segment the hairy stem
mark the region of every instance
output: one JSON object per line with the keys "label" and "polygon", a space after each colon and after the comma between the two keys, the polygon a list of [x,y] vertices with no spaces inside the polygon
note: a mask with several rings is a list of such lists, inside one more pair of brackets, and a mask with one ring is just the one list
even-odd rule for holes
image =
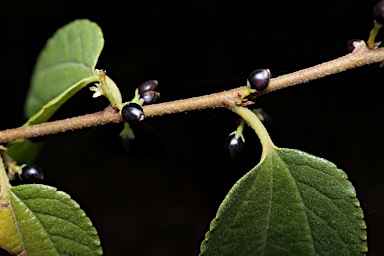
{"label": "hairy stem", "polygon": [[263,161],[268,154],[271,149],[272,148],[276,148],[271,139],[266,129],[260,120],[255,113],[247,108],[238,106],[236,106],[230,109],[236,113],[243,118],[248,125],[255,131],[260,140],[262,147],[262,152],[261,161]]}
{"label": "hairy stem", "polygon": [[[305,69],[271,79],[269,85],[264,91],[256,93],[254,97],[298,84],[301,84],[350,69],[374,63],[378,63],[384,61],[384,48],[373,49],[369,49],[363,45],[351,53],[336,59]],[[107,107],[104,111],[77,117],[24,127],[17,128],[0,131],[0,144],[18,139],[27,138],[79,129],[113,123],[121,122],[123,121],[119,113],[111,107]],[[162,115],[208,108],[215,108],[224,107],[231,108],[241,103],[241,97],[242,93],[246,87],[242,86],[231,90],[226,91],[203,96],[145,106],[143,108],[146,117],[160,116]]]}

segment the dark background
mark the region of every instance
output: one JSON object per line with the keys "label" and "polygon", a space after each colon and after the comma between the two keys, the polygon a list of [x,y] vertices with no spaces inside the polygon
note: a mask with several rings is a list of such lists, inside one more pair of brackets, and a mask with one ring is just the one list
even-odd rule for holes
{"label": "dark background", "polygon": [[[136,87],[145,80],[156,79],[160,82],[161,102],[206,94],[244,85],[248,74],[256,68],[269,68],[274,77],[347,54],[346,41],[355,38],[367,39],[372,25],[371,10],[376,1],[358,0],[328,1],[238,1],[198,0],[193,1],[132,1],[128,3],[108,1],[53,1],[49,3],[42,1],[0,1],[1,56],[0,105],[0,129],[16,127],[24,123],[23,106],[35,60],[46,41],[57,29],[75,19],[86,18],[96,22],[104,31],[105,45],[96,68],[105,69],[121,89],[125,101],[130,100]],[[123,125],[117,124],[56,135],[48,138],[36,163],[46,171],[46,183],[67,192],[81,205],[99,231],[105,255],[197,255],[200,243],[219,205],[232,185],[258,162],[260,155],[260,145],[257,138],[248,128],[245,132],[246,149],[238,159],[230,160],[224,155],[223,144],[228,134],[236,129],[236,115],[225,109],[215,109],[151,118],[135,129],[137,139],[131,152],[124,151],[117,137]],[[368,228],[369,255],[384,255],[384,231],[383,128],[384,105],[382,93],[384,70],[377,65],[371,65],[272,93],[257,99],[256,106],[262,107],[272,115],[273,123],[267,127],[276,146],[300,149],[332,161],[345,171],[356,188],[364,212]],[[93,100],[87,88],[62,108],[54,119],[68,117],[102,110],[107,104],[105,100]],[[383,40],[384,34],[380,33],[378,38]]]}

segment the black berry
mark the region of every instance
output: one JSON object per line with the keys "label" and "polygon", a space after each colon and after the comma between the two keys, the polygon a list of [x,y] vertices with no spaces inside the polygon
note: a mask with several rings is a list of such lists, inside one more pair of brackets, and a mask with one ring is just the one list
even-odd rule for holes
{"label": "black berry", "polygon": [[147,91],[153,91],[157,89],[158,85],[158,81],[156,80],[149,80],[147,81],[146,81],[141,84],[140,83],[139,90],[139,94],[141,94]]}
{"label": "black berry", "polygon": [[143,99],[143,103],[149,105],[147,104],[151,104],[159,100],[160,96],[160,93],[156,91],[144,91],[139,97]]}
{"label": "black berry", "polygon": [[139,105],[138,104],[129,102],[122,107],[121,112],[122,117],[124,121],[130,124],[135,124],[144,119],[144,113],[142,107]]}
{"label": "black berry", "polygon": [[22,172],[19,176],[22,181],[35,181],[42,180],[44,179],[44,175],[42,169],[39,167],[35,165],[24,165],[26,166],[22,167]]}
{"label": "black berry", "polygon": [[362,44],[364,44],[364,41],[359,39],[351,39],[353,40],[349,40],[347,43],[347,48],[349,52],[353,52],[355,49],[356,48]]}
{"label": "black berry", "polygon": [[256,91],[261,91],[265,89],[267,87],[270,80],[271,74],[269,70],[270,69],[256,69],[258,70],[254,70],[249,76],[248,80],[252,88],[258,90]]}
{"label": "black berry", "polygon": [[384,0],[383,0],[379,2],[374,6],[372,15],[373,19],[377,21],[378,23],[383,24],[384,24]]}
{"label": "black berry", "polygon": [[244,142],[242,138],[243,137],[236,137],[236,134],[233,134],[229,135],[225,143],[225,148],[227,156],[231,158],[236,158],[243,149],[244,147]]}

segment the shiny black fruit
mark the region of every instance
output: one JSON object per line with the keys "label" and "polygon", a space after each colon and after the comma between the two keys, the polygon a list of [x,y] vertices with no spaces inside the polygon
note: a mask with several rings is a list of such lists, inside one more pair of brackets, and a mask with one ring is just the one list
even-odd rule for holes
{"label": "shiny black fruit", "polygon": [[42,180],[44,179],[44,175],[42,169],[39,167],[35,165],[24,165],[26,166],[22,167],[22,172],[19,176],[22,181],[35,181]]}
{"label": "shiny black fruit", "polygon": [[121,110],[121,114],[124,121],[130,124],[135,124],[139,122],[144,119],[144,113],[142,107],[139,105],[138,104],[129,102],[124,105]]}
{"label": "shiny black fruit", "polygon": [[270,80],[271,74],[269,70],[270,69],[259,69],[255,70],[250,74],[248,79],[249,83],[251,86],[251,88],[258,90],[256,91],[261,91],[265,89],[268,85]]}
{"label": "shiny black fruit", "polygon": [[143,104],[147,105],[150,104],[154,103],[159,100],[160,96],[160,93],[156,91],[144,91],[140,96],[141,99],[143,99]]}
{"label": "shiny black fruit", "polygon": [[243,137],[236,137],[236,134],[232,134],[230,135],[229,135],[225,143],[225,148],[227,156],[231,158],[236,158],[243,149],[245,144],[242,138]]}
{"label": "shiny black fruit", "polygon": [[153,91],[157,89],[158,85],[158,81],[156,80],[149,80],[147,81],[146,81],[141,84],[140,83],[139,90],[139,94],[141,94],[147,91]]}

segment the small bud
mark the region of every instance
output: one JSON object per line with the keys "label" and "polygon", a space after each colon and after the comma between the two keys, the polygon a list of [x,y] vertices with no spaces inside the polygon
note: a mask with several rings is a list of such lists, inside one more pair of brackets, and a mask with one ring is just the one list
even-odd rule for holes
{"label": "small bud", "polygon": [[365,42],[363,40],[357,39],[352,39],[347,42],[347,48],[349,52],[352,52],[357,48],[363,45],[365,45]]}

